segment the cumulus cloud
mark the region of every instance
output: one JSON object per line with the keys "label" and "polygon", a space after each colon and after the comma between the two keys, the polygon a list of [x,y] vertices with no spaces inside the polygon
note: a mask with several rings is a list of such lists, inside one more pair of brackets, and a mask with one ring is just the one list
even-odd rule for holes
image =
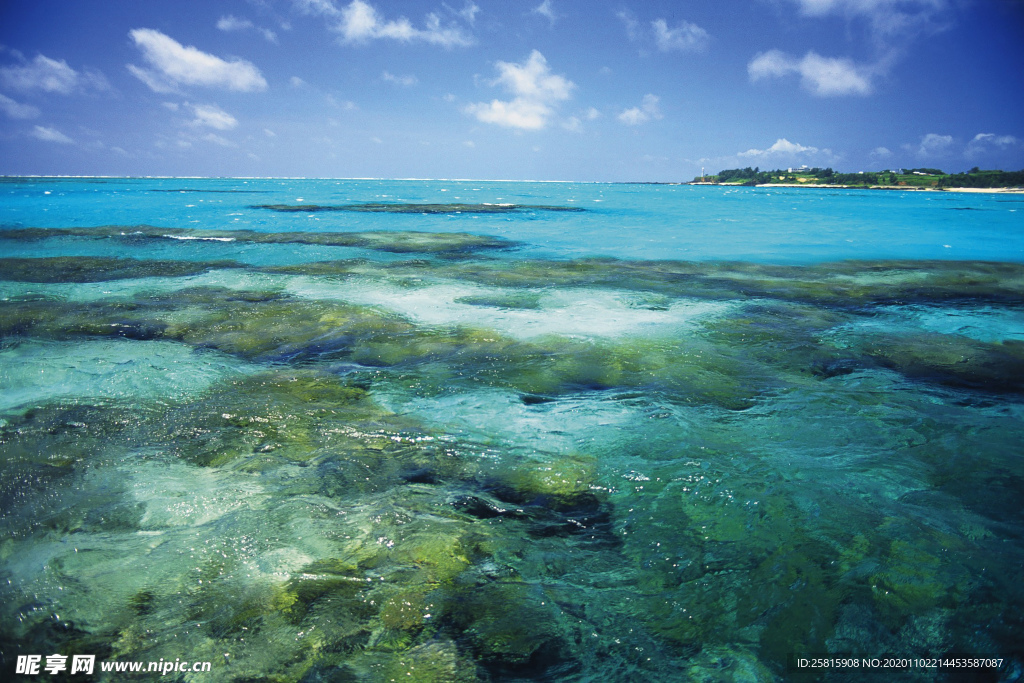
{"label": "cumulus cloud", "polygon": [[404,75],[400,76],[392,74],[385,70],[381,77],[384,81],[407,87],[412,86],[418,83],[417,78],[413,75]]}
{"label": "cumulus cloud", "polygon": [[221,16],[216,25],[219,30],[227,32],[253,30],[261,34],[268,41],[277,44],[277,36],[275,32],[271,30],[257,26],[247,19],[238,18],[231,15]]}
{"label": "cumulus cloud", "polygon": [[820,152],[829,153],[829,150],[824,150],[811,146],[806,146],[796,143],[791,142],[784,138],[780,138],[770,147],[766,149],[750,149],[745,152],[738,153],[737,156],[747,158],[774,157],[794,157],[802,155],[814,155]]}
{"label": "cumulus cloud", "polygon": [[0,109],[9,117],[15,119],[27,119],[37,117],[40,113],[39,109],[33,106],[19,103],[12,99],[0,94]]}
{"label": "cumulus cloud", "polygon": [[502,85],[514,98],[509,101],[493,100],[489,103],[473,103],[464,108],[465,112],[476,117],[480,121],[523,130],[538,130],[545,127],[554,113],[554,108],[559,102],[569,99],[575,84],[561,76],[552,74],[543,55],[534,49],[527,60],[522,64],[503,62],[496,62],[499,75],[490,85]]}
{"label": "cumulus cloud", "polygon": [[552,27],[556,23],[557,17],[552,4],[552,0],[544,0],[539,5],[531,10],[531,13],[539,15],[548,19]]}
{"label": "cumulus cloud", "polygon": [[644,96],[641,106],[627,109],[620,113],[617,118],[621,122],[627,125],[639,125],[647,122],[653,119],[659,119],[664,118],[659,107],[660,98],[652,94],[648,94]]}
{"label": "cumulus cloud", "polygon": [[930,133],[922,137],[921,141],[916,153],[920,158],[926,158],[944,155],[953,143],[953,137],[948,135],[939,135],[934,133]]}
{"label": "cumulus cloud", "polygon": [[237,58],[228,60],[203,52],[192,46],[184,46],[158,30],[141,28],[128,33],[142,53],[143,58],[152,68],[146,69],[133,65],[128,65],[128,70],[156,92],[164,93],[175,92],[181,86],[196,86],[215,87],[244,92],[261,91],[267,89],[267,83],[258,68],[250,62]]}
{"label": "cumulus cloud", "polygon": [[342,9],[338,9],[331,0],[294,0],[296,5],[306,13],[324,16],[334,22],[329,28],[340,34],[343,43],[360,44],[379,39],[390,39],[405,42],[420,41],[445,47],[467,46],[473,44],[474,40],[455,25],[443,26],[440,17],[435,13],[426,14],[424,28],[416,28],[405,16],[391,21],[382,17],[373,6],[363,0],[354,0]]}
{"label": "cumulus cloud", "polygon": [[203,126],[220,130],[229,130],[235,128],[239,122],[233,116],[215,105],[189,105],[193,112],[195,118],[191,123],[195,126]]}
{"label": "cumulus cloud", "polygon": [[888,158],[892,156],[892,152],[887,148],[883,146],[879,146],[874,149],[870,154],[872,158],[880,160]]}
{"label": "cumulus cloud", "polygon": [[10,88],[21,91],[40,90],[46,92],[67,95],[89,88],[97,90],[106,90],[111,88],[105,77],[98,71],[87,69],[79,72],[72,68],[63,60],[55,60],[40,54],[33,60],[17,66],[0,67],[0,81]]}
{"label": "cumulus cloud", "polygon": [[658,19],[652,22],[656,44],[661,52],[680,51],[700,51],[706,47],[710,39],[706,30],[694,24],[684,21],[677,27],[670,29],[664,19]]}
{"label": "cumulus cloud", "polygon": [[73,144],[73,140],[56,129],[36,125],[30,135],[42,141],[51,142],[62,144]]}
{"label": "cumulus cloud", "polygon": [[748,65],[748,74],[751,81],[756,82],[764,79],[784,77],[794,73],[800,75],[802,86],[813,94],[819,96],[868,95],[872,90],[871,78],[873,74],[873,68],[857,65],[849,59],[823,57],[810,50],[803,58],[798,59],[778,50],[771,50],[755,56]]}

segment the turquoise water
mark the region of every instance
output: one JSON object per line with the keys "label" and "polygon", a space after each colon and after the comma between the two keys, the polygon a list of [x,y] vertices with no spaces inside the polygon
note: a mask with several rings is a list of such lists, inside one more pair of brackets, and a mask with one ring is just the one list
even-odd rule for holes
{"label": "turquoise water", "polygon": [[[173,179],[8,179],[0,187],[0,663],[10,677],[17,654],[95,653],[99,660],[210,660],[212,674],[169,674],[181,681],[529,681],[1018,680],[1024,670],[1024,196],[768,188],[453,181]],[[847,654],[865,657],[998,656],[999,670],[797,670],[793,658]]]}

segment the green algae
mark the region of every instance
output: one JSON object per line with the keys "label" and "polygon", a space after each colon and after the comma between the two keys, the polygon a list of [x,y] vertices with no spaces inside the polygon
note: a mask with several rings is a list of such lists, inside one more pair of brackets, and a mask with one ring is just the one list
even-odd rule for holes
{"label": "green algae", "polygon": [[541,308],[540,301],[541,297],[540,293],[525,292],[523,293],[502,293],[490,295],[470,295],[457,298],[455,302],[476,306],[523,310],[536,310]]}
{"label": "green algae", "polygon": [[373,403],[364,389],[346,384],[330,374],[313,371],[285,371],[236,379],[224,386],[217,387],[186,406],[176,409],[180,416],[171,423],[178,426],[167,436],[187,461],[204,466],[220,466],[240,459],[249,463],[248,467],[262,468],[286,462],[305,462],[343,444],[350,449],[359,444],[361,452],[375,452],[360,437],[359,425],[377,429],[388,414]]}
{"label": "green algae", "polygon": [[930,381],[952,386],[993,391],[1021,391],[1024,387],[1024,342],[1013,340],[1000,343],[989,343],[960,336],[935,333],[921,333],[916,335],[876,334],[859,341],[854,346],[883,366],[897,371],[911,378]]}
{"label": "green algae", "polygon": [[[981,570],[1013,542],[995,511],[1012,507],[1012,497],[986,510],[991,519],[949,525],[923,494],[945,494],[940,507],[970,506],[1000,486],[1013,493],[1019,467],[995,468],[979,437],[944,423],[949,413],[907,415],[859,371],[884,366],[911,378],[947,386],[1018,391],[1017,347],[945,335],[856,333],[843,345],[828,330],[858,325],[884,285],[859,282],[840,298],[838,286],[809,295],[802,284],[756,300],[685,335],[599,340],[552,336],[521,342],[482,328],[422,325],[381,309],[260,292],[206,288],[83,305],[49,300],[6,302],[1,310],[8,334],[69,338],[147,334],[220,350],[267,364],[258,375],[230,378],[195,397],[171,397],[134,421],[107,404],[88,410],[48,404],[2,425],[0,445],[19,473],[3,493],[33,515],[56,497],[29,504],[16,487],[37,478],[60,493],[87,466],[98,469],[124,441],[143,442],[197,470],[237,476],[276,491],[269,511],[233,515],[153,537],[179,553],[249,524],[267,552],[285,551],[294,560],[257,572],[262,561],[225,546],[210,549],[167,585],[127,588],[105,631],[82,619],[74,633],[38,635],[52,652],[101,640],[125,658],[180,656],[186,633],[168,626],[190,620],[189,652],[219,663],[232,651],[233,663],[217,671],[224,680],[540,680],[594,673],[615,662],[622,680],[772,680],[783,675],[789,654],[839,652],[850,643],[877,652],[980,650],[972,633],[1011,643],[1020,619],[1010,613],[1021,600],[991,595],[1014,578],[990,579]],[[644,405],[644,425],[610,446],[576,435],[577,447],[549,453],[513,448],[497,437],[488,443],[381,408],[376,391],[397,383],[424,397],[492,387],[540,398],[529,410],[557,407],[566,397]],[[886,432],[875,441],[821,438],[840,478],[827,480],[806,450],[788,449],[776,411],[816,413],[820,402],[777,404],[777,395],[826,390],[837,407]],[[75,519],[47,519],[17,536],[75,533],[71,540],[107,535],[139,536],[139,518],[112,494]],[[859,486],[877,476],[849,463],[875,448],[873,464],[911,491],[901,498]],[[382,268],[348,261],[348,271],[412,279],[421,268],[449,274],[467,263]],[[637,307],[666,307],[684,287],[637,289]],[[640,669],[644,657],[674,657],[670,673]],[[957,485],[958,451],[982,461]],[[754,424],[750,444],[720,436],[738,424]],[[924,524],[881,520],[893,507]],[[759,288],[788,271],[758,270]],[[781,473],[773,457],[802,463]],[[662,430],[670,448],[644,439]],[[4,545],[5,562],[22,549]],[[69,576],[74,565],[51,562]]]}
{"label": "green algae", "polygon": [[235,268],[241,265],[233,261],[216,261],[198,262],[163,260],[141,260],[122,258],[76,256],[71,257],[15,258],[0,258],[0,279],[25,282],[52,283],[64,282],[69,283],[99,282],[113,280],[149,277],[180,277],[201,274],[213,269]]}
{"label": "green algae", "polygon": [[249,230],[226,230],[192,229],[171,227],[165,228],[146,225],[129,226],[102,226],[90,228],[27,228],[11,229],[0,232],[0,238],[21,241],[35,241],[66,236],[74,237],[115,239],[130,244],[144,239],[225,242],[249,244],[297,244],[360,248],[393,253],[417,253],[449,255],[491,250],[505,250],[517,247],[518,243],[501,238],[460,232],[436,233],[412,231],[265,232]]}
{"label": "green algae", "polygon": [[[1024,265],[973,261],[845,261],[813,265],[789,266],[736,262],[631,261],[606,258],[559,260],[519,259],[430,262],[420,261],[373,265],[377,272],[394,276],[427,274],[496,287],[540,290],[547,288],[595,287],[637,291],[666,296],[723,299],[773,299],[843,310],[886,304],[950,303],[986,301],[1014,305],[1024,302]],[[334,267],[330,261],[307,266],[319,273],[328,275],[335,267],[341,275],[361,267],[352,262],[340,261]]]}

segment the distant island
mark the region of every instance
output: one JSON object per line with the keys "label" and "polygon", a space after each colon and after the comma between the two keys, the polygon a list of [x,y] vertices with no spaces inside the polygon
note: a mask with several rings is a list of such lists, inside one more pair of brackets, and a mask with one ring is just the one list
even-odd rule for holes
{"label": "distant island", "polygon": [[695,177],[691,184],[703,184],[745,186],[791,186],[924,190],[1003,191],[1024,191],[1024,171],[981,170],[977,166],[966,172],[951,174],[932,168],[886,170],[875,172],[839,173],[830,168],[804,167],[761,171],[758,167],[750,168],[721,170],[718,174]]}

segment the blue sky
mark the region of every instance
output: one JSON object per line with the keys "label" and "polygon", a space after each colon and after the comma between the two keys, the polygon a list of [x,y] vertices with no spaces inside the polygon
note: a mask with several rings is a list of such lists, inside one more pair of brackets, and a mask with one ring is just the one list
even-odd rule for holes
{"label": "blue sky", "polygon": [[4,0],[0,3],[0,174],[273,176],[677,181],[731,167],[831,166],[844,171],[926,166],[957,172],[971,167],[1024,169],[1024,2],[1017,0],[728,0],[721,2],[549,0],[181,0],[176,2]]}

